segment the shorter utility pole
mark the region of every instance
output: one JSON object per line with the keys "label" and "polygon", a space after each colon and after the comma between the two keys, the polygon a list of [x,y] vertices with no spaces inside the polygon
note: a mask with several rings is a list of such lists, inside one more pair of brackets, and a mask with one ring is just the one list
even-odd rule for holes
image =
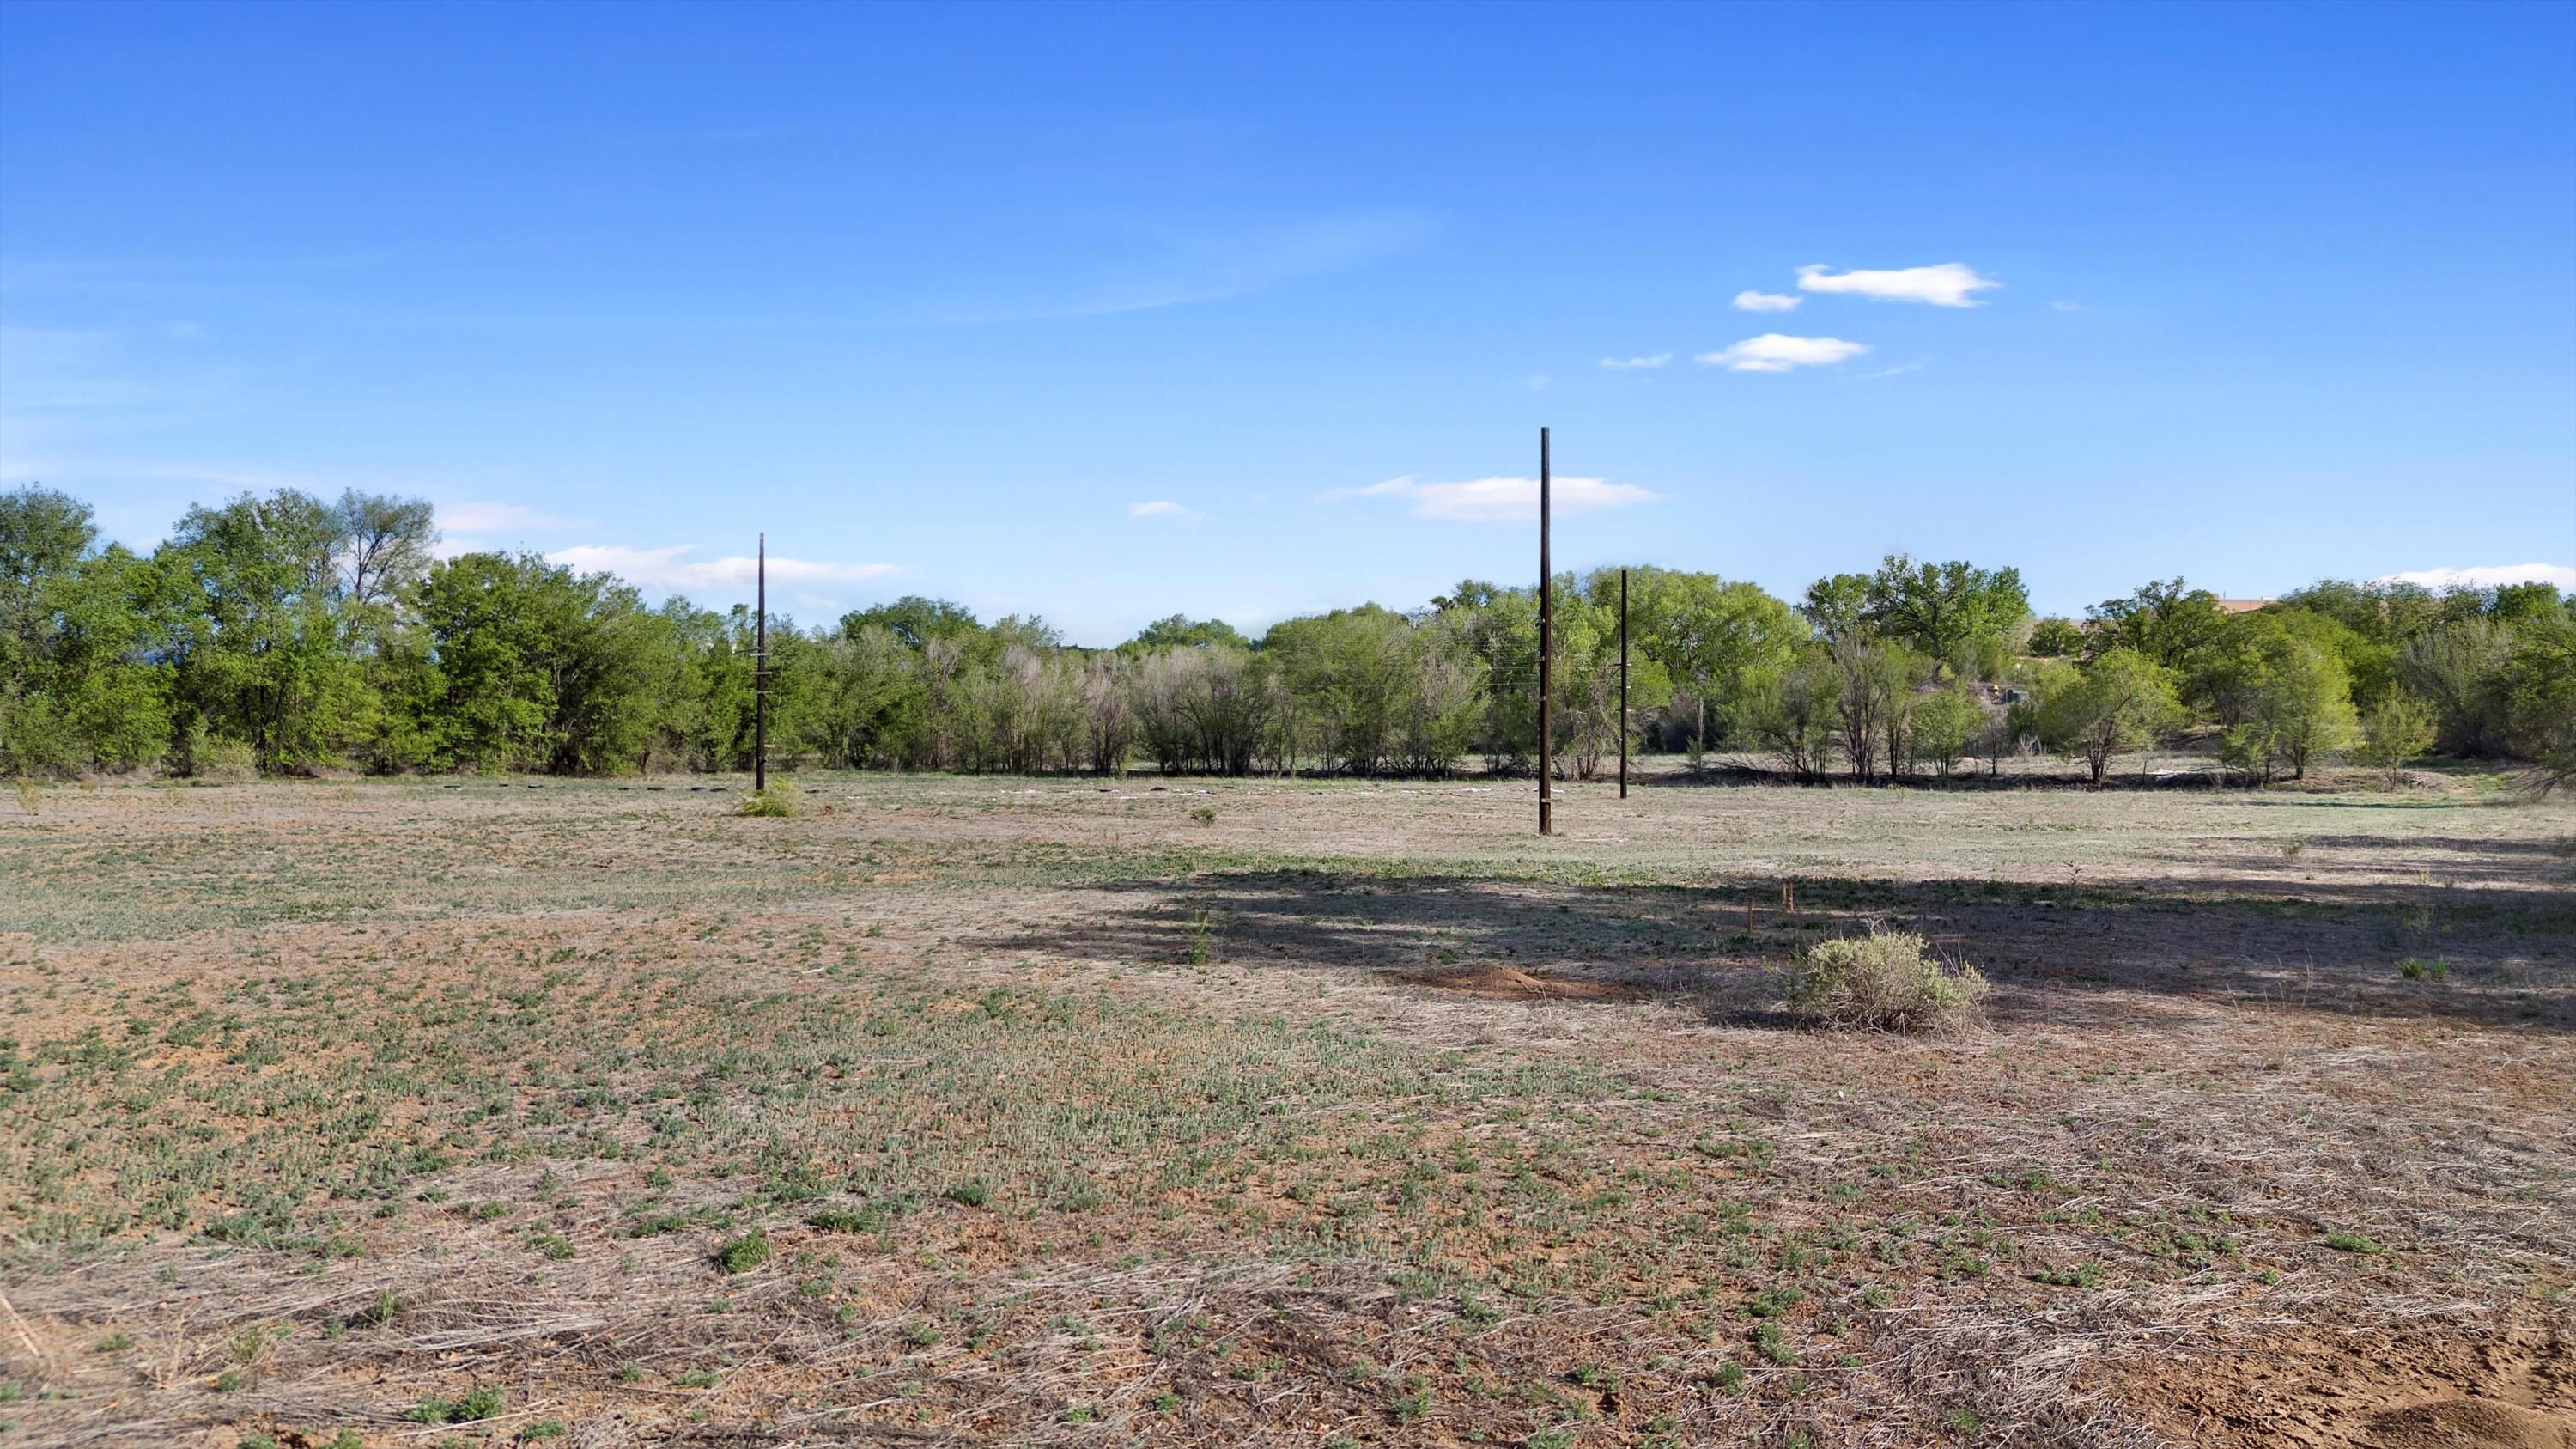
{"label": "shorter utility pole", "polygon": [[1539,762],[1538,777],[1539,803],[1539,835],[1552,835],[1553,774],[1552,701],[1552,567],[1550,551],[1550,465],[1548,428],[1542,426],[1539,508],[1540,542],[1538,700]]}
{"label": "shorter utility pole", "polygon": [[766,792],[766,721],[769,672],[766,641],[765,578],[765,530],[759,534],[756,573],[755,675],[755,791]]}
{"label": "shorter utility pole", "polygon": [[1623,567],[1620,574],[1620,605],[1619,628],[1620,651],[1619,674],[1619,799],[1628,798],[1629,769],[1628,754],[1629,715],[1628,696],[1629,653],[1629,570]]}

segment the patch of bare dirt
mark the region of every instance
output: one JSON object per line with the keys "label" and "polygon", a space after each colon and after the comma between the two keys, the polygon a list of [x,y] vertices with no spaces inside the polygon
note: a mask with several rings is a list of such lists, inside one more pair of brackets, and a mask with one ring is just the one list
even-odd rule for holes
{"label": "patch of bare dirt", "polygon": [[2386,1411],[2373,1415],[2361,1443],[2372,1449],[2576,1449],[2576,1421],[2490,1400],[2462,1399]]}
{"label": "patch of bare dirt", "polygon": [[2576,1346],[2562,1308],[2526,1302],[2506,1309],[2493,1322],[2443,1321],[2407,1329],[2331,1329],[2321,1321],[2309,1332],[2256,1341],[2216,1359],[2161,1363],[2138,1374],[2118,1393],[2134,1402],[2165,1405],[2167,1427],[2198,1443],[2286,1445],[2306,1449],[2576,1449]]}

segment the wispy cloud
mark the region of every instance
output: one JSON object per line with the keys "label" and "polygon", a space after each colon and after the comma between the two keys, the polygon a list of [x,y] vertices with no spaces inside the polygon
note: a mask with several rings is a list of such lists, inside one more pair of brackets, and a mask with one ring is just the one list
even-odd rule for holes
{"label": "wispy cloud", "polygon": [[1086,283],[1070,283],[1043,294],[970,301],[942,297],[872,320],[888,326],[968,325],[1084,318],[1208,303],[1266,291],[1303,277],[1353,269],[1422,248],[1434,239],[1439,228],[1432,216],[1416,211],[1372,211],[1262,228],[1216,232],[1164,232],[1120,240],[1120,246],[1137,254],[1113,276]]}
{"label": "wispy cloud", "polygon": [[[1393,498],[1411,501],[1416,516],[1448,520],[1504,522],[1536,519],[1540,484],[1529,477],[1495,477],[1459,482],[1424,483],[1409,475],[1372,485],[1332,490],[1321,495],[1324,502],[1352,498]],[[1595,477],[1554,477],[1550,486],[1551,511],[1568,515],[1612,509],[1656,501],[1662,496],[1633,485],[1614,484]]]}
{"label": "wispy cloud", "polygon": [[435,518],[442,531],[477,536],[516,531],[544,531],[593,525],[597,519],[573,518],[554,514],[525,505],[494,501],[467,501],[459,503],[435,505]]}
{"label": "wispy cloud", "polygon": [[[693,544],[643,550],[622,546],[580,545],[544,554],[545,561],[581,572],[611,572],[632,583],[666,590],[748,588],[754,581],[758,564],[752,555],[734,555],[695,561],[682,557],[694,551]],[[771,555],[766,564],[773,582],[862,581],[899,572],[898,566],[880,563],[842,564]]]}
{"label": "wispy cloud", "polygon": [[1919,359],[1865,373],[1860,375],[1865,380],[1875,380],[1903,375],[1921,371],[1928,367],[1929,359]]}
{"label": "wispy cloud", "polygon": [[1804,299],[1795,295],[1766,293],[1754,290],[1744,290],[1735,295],[1731,305],[1738,310],[1767,313],[1792,311],[1799,307]]}
{"label": "wispy cloud", "polygon": [[1880,300],[1908,301],[1958,308],[1982,305],[1973,294],[2002,286],[1999,282],[1982,277],[1966,264],[1954,262],[1922,267],[1884,270],[1854,270],[1836,273],[1823,264],[1797,267],[1800,289],[1811,292],[1860,295]]}
{"label": "wispy cloud", "polygon": [[2399,573],[2383,577],[2378,582],[2410,583],[2433,589],[2463,588],[2476,589],[2531,582],[2550,583],[2564,591],[2576,591],[2576,567],[2538,563],[2513,565],[2475,566],[2462,568],[2440,567]]}
{"label": "wispy cloud", "polygon": [[432,551],[443,559],[471,553],[529,547],[532,535],[559,534],[565,530],[592,527],[598,519],[566,517],[521,504],[477,499],[454,503],[433,499],[434,519],[440,535]]}
{"label": "wispy cloud", "polygon": [[2052,310],[2060,312],[2080,312],[2089,310],[2084,304],[2069,300],[2058,300],[2051,303]]}
{"label": "wispy cloud", "polygon": [[1661,368],[1671,361],[1674,354],[1666,352],[1648,356],[1632,357],[1624,359],[1604,357],[1601,361],[1601,367],[1617,370]]}
{"label": "wispy cloud", "polygon": [[1831,365],[1870,351],[1866,345],[1829,337],[1802,337],[1772,333],[1742,340],[1721,351],[1696,354],[1696,362],[1740,372],[1785,372],[1798,367]]}
{"label": "wispy cloud", "polygon": [[1204,513],[1170,500],[1154,500],[1129,504],[1128,513],[1131,518],[1174,517],[1188,519],[1198,519],[1206,517]]}

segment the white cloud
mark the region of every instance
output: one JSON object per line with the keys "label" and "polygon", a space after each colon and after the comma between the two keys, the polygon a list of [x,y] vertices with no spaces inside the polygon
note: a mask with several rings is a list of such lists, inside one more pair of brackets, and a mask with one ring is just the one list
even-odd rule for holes
{"label": "white cloud", "polygon": [[1746,290],[1738,293],[1732,300],[1732,306],[1739,310],[1755,312],[1785,312],[1794,310],[1802,304],[1804,298],[1787,294],[1773,294],[1752,290]]}
{"label": "white cloud", "polygon": [[2083,304],[2069,300],[2059,300],[2051,303],[2052,310],[2063,312],[2080,312],[2090,310]]}
{"label": "white cloud", "polygon": [[[584,573],[607,571],[638,585],[674,590],[747,587],[754,582],[757,565],[754,555],[736,555],[704,560],[683,559],[695,546],[683,545],[643,550],[621,546],[581,545],[545,554],[546,561]],[[773,555],[767,559],[768,575],[774,583],[869,580],[899,571],[891,564],[837,564]]]}
{"label": "white cloud", "polygon": [[1671,361],[1673,354],[1666,352],[1647,356],[1633,357],[1624,359],[1614,358],[1602,358],[1600,366],[1612,369],[1648,369],[1661,368]]}
{"label": "white cloud", "polygon": [[1170,500],[1154,500],[1129,504],[1128,511],[1130,518],[1171,517],[1194,519],[1206,517],[1203,513]]}
{"label": "white cloud", "polygon": [[1695,355],[1698,363],[1743,372],[1784,372],[1800,366],[1820,366],[1838,363],[1869,351],[1868,346],[1830,337],[1799,337],[1773,333],[1745,339],[1723,350]]}
{"label": "white cloud", "polygon": [[525,505],[490,501],[471,501],[457,504],[436,506],[436,521],[442,530],[471,535],[481,535],[517,530],[542,530],[587,526],[597,520],[570,518],[549,513]]}
{"label": "white cloud", "polygon": [[[1362,487],[1331,490],[1321,496],[1324,501],[1363,497],[1390,497],[1411,500],[1416,516],[1452,520],[1504,522],[1536,519],[1540,486],[1534,477],[1494,477],[1462,482],[1424,483],[1409,475]],[[1566,515],[1605,510],[1656,501],[1660,495],[1632,485],[1613,484],[1599,478],[1554,477],[1550,484],[1551,511]]]}
{"label": "white cloud", "polygon": [[2540,582],[2553,584],[2563,591],[2576,591],[2576,567],[2535,563],[2517,565],[2475,566],[2464,568],[2438,567],[2387,575],[2376,582],[2412,583],[2436,590],[2452,588],[2482,589],[2517,583]]}
{"label": "white cloud", "polygon": [[1928,367],[1928,360],[1920,359],[1861,374],[1863,379],[1870,380],[1892,377],[1920,371]]}
{"label": "white cloud", "polygon": [[1800,289],[1811,292],[1856,294],[1882,300],[1898,300],[1961,308],[1982,305],[1972,294],[1998,287],[2002,284],[1980,276],[1964,263],[1887,270],[1854,270],[1834,274],[1826,265],[1810,265],[1797,268]]}

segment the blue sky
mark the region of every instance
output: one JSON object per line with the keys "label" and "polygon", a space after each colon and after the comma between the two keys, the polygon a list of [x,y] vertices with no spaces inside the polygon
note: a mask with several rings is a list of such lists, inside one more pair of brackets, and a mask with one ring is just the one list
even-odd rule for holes
{"label": "blue sky", "polygon": [[1564,491],[1559,566],[1636,561],[1715,570],[1785,592],[1893,549],[2021,567],[2041,608],[2061,612],[2175,573],[2232,595],[2421,570],[2576,560],[2576,6],[1030,8],[15,5],[0,14],[0,487],[42,481],[89,497],[112,535],[148,545],[192,502],[275,485],[418,492],[442,505],[451,546],[527,546],[719,603],[747,595],[734,559],[770,530],[774,601],[811,620],[907,591],[1046,616],[1079,642],[1109,642],[1174,609],[1245,624],[1368,599],[1411,608],[1466,575],[1517,581],[1535,570],[1524,486],[1547,423]]}

